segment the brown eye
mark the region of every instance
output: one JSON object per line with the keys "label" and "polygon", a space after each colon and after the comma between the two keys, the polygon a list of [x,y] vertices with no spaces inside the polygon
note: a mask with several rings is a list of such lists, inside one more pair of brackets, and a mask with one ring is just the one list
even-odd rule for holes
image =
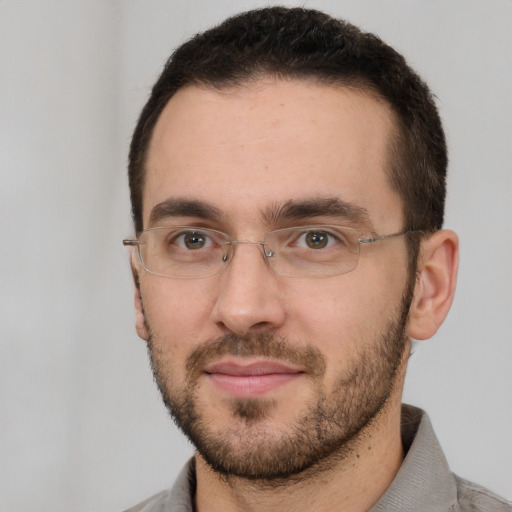
{"label": "brown eye", "polygon": [[329,241],[329,236],[326,232],[312,231],[305,234],[305,242],[308,248],[313,249],[323,249],[328,245]]}
{"label": "brown eye", "polygon": [[182,234],[175,238],[175,242],[177,246],[183,249],[196,250],[204,248],[210,245],[209,238],[205,233],[191,231]]}

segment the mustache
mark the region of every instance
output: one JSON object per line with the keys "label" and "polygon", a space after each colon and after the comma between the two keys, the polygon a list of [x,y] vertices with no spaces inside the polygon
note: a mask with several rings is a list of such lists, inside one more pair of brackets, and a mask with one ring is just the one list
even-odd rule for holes
{"label": "mustache", "polygon": [[233,334],[226,335],[209,341],[195,348],[187,358],[186,363],[187,374],[193,379],[201,374],[207,363],[225,356],[252,357],[256,356],[270,358],[301,367],[309,374],[315,378],[324,374],[326,365],[324,357],[317,348],[307,345],[299,346],[290,344],[286,339],[267,334],[238,336]]}

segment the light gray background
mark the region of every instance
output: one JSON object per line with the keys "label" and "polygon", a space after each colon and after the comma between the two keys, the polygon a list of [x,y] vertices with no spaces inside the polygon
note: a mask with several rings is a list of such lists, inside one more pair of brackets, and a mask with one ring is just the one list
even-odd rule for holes
{"label": "light gray background", "polygon": [[[184,39],[239,10],[269,4],[256,1],[142,1],[0,0],[0,337],[0,512],[103,512],[123,509],[170,485],[191,450],[169,420],[152,381],[144,345],[134,334],[130,274],[121,239],[131,233],[125,165],[131,129],[152,85],[170,51]],[[511,206],[512,84],[512,3],[508,1],[386,1],[304,1],[377,33],[397,48],[428,81],[438,97],[451,151],[447,225],[460,233],[462,253],[459,284],[455,304],[443,328],[433,340],[422,343],[410,364],[405,399],[427,409],[454,471],[512,498],[512,345],[511,341],[512,293],[512,210]]]}

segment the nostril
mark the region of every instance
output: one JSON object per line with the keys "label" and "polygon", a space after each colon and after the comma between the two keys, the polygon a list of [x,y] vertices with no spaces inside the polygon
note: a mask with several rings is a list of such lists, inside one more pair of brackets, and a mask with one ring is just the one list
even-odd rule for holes
{"label": "nostril", "polygon": [[252,331],[258,331],[267,329],[272,326],[271,322],[265,321],[261,321],[263,322],[259,322],[252,325],[250,329]]}

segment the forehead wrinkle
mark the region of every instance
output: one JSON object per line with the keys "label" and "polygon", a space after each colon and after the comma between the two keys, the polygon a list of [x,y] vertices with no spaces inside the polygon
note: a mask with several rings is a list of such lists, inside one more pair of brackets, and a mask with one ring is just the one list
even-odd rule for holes
{"label": "forehead wrinkle", "polygon": [[206,201],[180,198],[170,198],[154,206],[151,211],[149,219],[149,224],[154,225],[161,221],[171,217],[194,217],[207,220],[219,220],[223,219],[224,215],[221,210]]}
{"label": "forehead wrinkle", "polygon": [[282,204],[274,203],[261,212],[261,218],[264,223],[269,226],[278,224],[280,221],[291,220],[302,220],[315,217],[333,217],[350,224],[361,225],[371,228],[372,224],[366,209],[335,197],[329,198],[312,198],[300,200],[290,200]]}

